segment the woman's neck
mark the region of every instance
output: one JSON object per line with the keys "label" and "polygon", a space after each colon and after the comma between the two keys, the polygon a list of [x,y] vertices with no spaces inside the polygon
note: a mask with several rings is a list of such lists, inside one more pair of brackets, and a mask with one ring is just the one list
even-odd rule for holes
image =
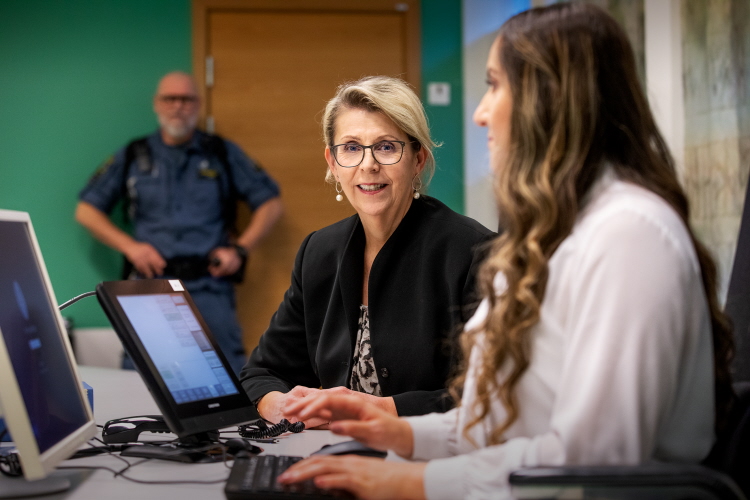
{"label": "woman's neck", "polygon": [[374,215],[360,214],[359,216],[363,226],[366,242],[366,256],[370,248],[370,251],[375,250],[375,255],[395,231],[411,207],[411,199],[395,215],[388,214],[383,216],[379,215]]}

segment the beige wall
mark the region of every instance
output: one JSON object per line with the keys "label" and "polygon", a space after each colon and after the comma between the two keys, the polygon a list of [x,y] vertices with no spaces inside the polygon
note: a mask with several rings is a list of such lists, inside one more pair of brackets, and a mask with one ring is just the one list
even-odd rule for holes
{"label": "beige wall", "polygon": [[734,255],[750,165],[750,80],[747,75],[750,68],[750,3],[746,0],[682,0],[683,70],[685,117],[685,160],[684,183],[692,205],[692,223],[699,236],[713,252],[718,262],[722,281],[722,294],[726,291]]}

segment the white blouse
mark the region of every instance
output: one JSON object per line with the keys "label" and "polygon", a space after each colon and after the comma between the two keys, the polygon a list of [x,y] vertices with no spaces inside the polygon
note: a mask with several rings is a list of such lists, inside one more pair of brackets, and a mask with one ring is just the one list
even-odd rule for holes
{"label": "white blouse", "polygon": [[[610,171],[594,185],[570,235],[564,240],[549,262],[549,278],[539,321],[532,333],[531,363],[516,387],[521,414],[505,434],[504,444],[488,446],[490,431],[503,421],[506,413],[500,401],[494,400],[489,416],[468,431],[476,446],[463,433],[473,411],[480,344],[473,349],[461,407],[447,413],[408,418],[414,433],[414,460],[432,459],[425,470],[425,488],[428,499],[509,498],[508,473],[524,466],[579,464],[584,465],[634,464],[658,461],[695,463],[706,457],[714,440],[714,403],[712,337],[708,308],[695,251],[683,223],[669,205],[653,192],[616,179]],[[487,316],[488,304],[485,299],[466,328],[471,328]],[[500,292],[506,282],[499,275],[495,285]]]}

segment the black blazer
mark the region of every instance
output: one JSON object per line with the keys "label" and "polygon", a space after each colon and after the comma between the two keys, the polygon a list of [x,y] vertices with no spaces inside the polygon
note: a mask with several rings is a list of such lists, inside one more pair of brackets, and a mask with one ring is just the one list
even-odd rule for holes
{"label": "black blazer", "polygon": [[[475,272],[480,260],[476,247],[493,237],[494,233],[474,220],[456,213],[434,198],[424,196],[413,202],[405,217],[373,261],[368,285],[370,330],[373,358],[383,396],[393,396],[399,415],[416,415],[448,410],[453,404],[446,396],[446,381],[456,362],[455,336],[476,307]],[[240,375],[243,386],[253,402],[271,391],[287,392],[297,385],[316,388],[348,387],[360,312],[364,259],[365,235],[359,217],[355,215],[311,234],[304,240],[296,257],[291,284],[270,324]]]}

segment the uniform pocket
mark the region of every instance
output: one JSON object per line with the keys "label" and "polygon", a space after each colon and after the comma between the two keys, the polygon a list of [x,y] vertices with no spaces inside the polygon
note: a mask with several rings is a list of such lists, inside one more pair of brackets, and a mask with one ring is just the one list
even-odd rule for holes
{"label": "uniform pocket", "polygon": [[129,192],[135,195],[135,199],[130,201],[135,205],[138,218],[152,219],[161,216],[167,212],[168,198],[168,191],[161,177],[140,176],[129,179]]}

